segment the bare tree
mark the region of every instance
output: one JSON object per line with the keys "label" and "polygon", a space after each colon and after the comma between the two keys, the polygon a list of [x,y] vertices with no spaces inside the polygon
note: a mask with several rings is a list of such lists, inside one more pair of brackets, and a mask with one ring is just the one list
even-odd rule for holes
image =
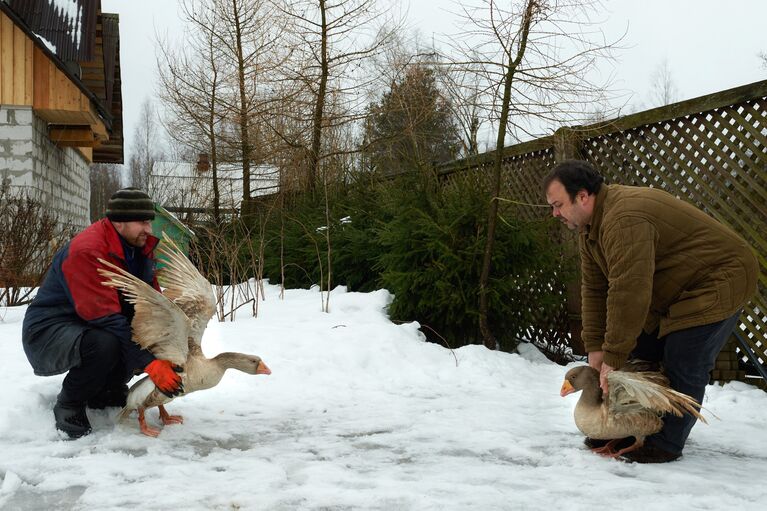
{"label": "bare tree", "polygon": [[[341,0],[334,2],[323,0],[300,0],[292,2],[275,2],[275,6],[288,20],[288,31],[284,38],[291,51],[288,65],[283,66],[278,86],[280,90],[280,115],[275,116],[270,126],[284,144],[283,161],[289,161],[293,167],[292,172],[282,172],[281,187],[288,180],[295,180],[298,187],[323,199],[327,228],[324,233],[327,262],[326,271],[321,279],[329,294],[332,281],[329,188],[331,184],[342,181],[349,155],[359,150],[352,137],[348,136],[351,123],[361,120],[364,115],[365,97],[361,92],[372,79],[363,73],[363,63],[380,51],[389,39],[390,31],[383,28],[384,13],[377,9],[374,0]],[[323,299],[323,310],[328,311],[329,301],[327,297]]]}
{"label": "bare tree", "polygon": [[[196,156],[201,153],[208,154],[212,195],[211,209],[214,222],[220,225],[220,195],[218,174],[219,158],[219,139],[223,114],[219,98],[221,85],[216,38],[211,30],[190,32],[183,49],[174,51],[166,41],[159,44],[158,65],[161,87],[160,96],[166,107],[168,134]],[[216,21],[215,11],[195,9],[195,3],[184,4],[187,21],[194,14],[196,24],[214,25]],[[158,196],[167,196],[165,185],[169,180],[156,179],[154,185]],[[194,191],[204,187],[194,186],[192,190],[185,191],[183,196],[178,197],[178,202],[191,199]]]}
{"label": "bare tree", "polygon": [[107,203],[112,194],[121,188],[120,171],[120,166],[107,164],[95,164],[91,166],[89,173],[90,189],[90,221],[94,222],[104,216],[106,212]]}
{"label": "bare tree", "polygon": [[488,211],[487,234],[479,286],[479,323],[485,346],[495,350],[498,344],[488,321],[490,275],[498,212],[503,154],[502,150],[509,135],[513,141],[532,136],[549,124],[575,123],[588,117],[595,104],[604,103],[606,86],[590,81],[588,72],[599,58],[610,58],[611,44],[606,43],[600,31],[594,30],[589,17],[598,3],[587,0],[520,0],[501,4],[495,0],[482,0],[476,7],[462,6],[464,20],[469,28],[457,46],[464,58],[453,63],[455,68],[473,73],[480,77],[491,100],[484,108],[497,130],[490,188],[491,199]]}
{"label": "bare tree", "polygon": [[195,29],[207,35],[216,47],[222,87],[218,99],[225,113],[225,123],[221,132],[221,140],[227,144],[229,152],[226,159],[242,164],[242,205],[246,208],[252,196],[251,183],[251,173],[253,166],[269,159],[269,147],[261,143],[262,121],[274,99],[270,83],[277,67],[285,61],[291,50],[279,42],[285,30],[285,20],[273,6],[280,0],[213,0],[209,2],[198,0],[189,0],[184,4],[186,16]]}
{"label": "bare tree", "polygon": [[149,98],[145,98],[141,106],[139,121],[135,128],[133,146],[129,163],[130,185],[147,191],[148,185],[148,177],[151,173],[155,161],[163,159],[163,152],[160,145],[161,135],[161,128],[154,105]]}
{"label": "bare tree", "polygon": [[71,224],[59,222],[58,218],[40,199],[39,194],[32,194],[29,190],[13,187],[3,180],[0,184],[0,307],[21,305],[29,302],[35,290],[42,282],[56,251],[75,234]]}
{"label": "bare tree", "polygon": [[670,66],[668,60],[664,58],[656,67],[651,77],[650,101],[653,106],[665,106],[679,101],[679,92],[674,82]]}
{"label": "bare tree", "polygon": [[304,187],[313,192],[323,183],[322,164],[325,158],[331,157],[339,151],[351,151],[355,148],[339,148],[331,151],[325,137],[328,131],[361,118],[364,111],[364,97],[360,92],[371,79],[363,77],[361,71],[363,62],[379,53],[390,40],[392,28],[384,28],[384,13],[376,8],[375,0],[340,0],[333,2],[322,0],[298,0],[280,9],[291,19],[290,31],[295,71],[286,73],[285,78],[295,84],[293,88],[295,101],[304,103],[311,112],[308,140],[292,141],[301,145],[304,153],[305,170]]}
{"label": "bare tree", "polygon": [[163,98],[171,111],[168,122],[170,135],[196,155],[201,152],[208,153],[213,182],[213,210],[218,222],[219,192],[216,188],[220,165],[226,163],[240,165],[242,180],[240,205],[246,209],[254,193],[252,186],[256,166],[271,159],[272,144],[263,141],[263,132],[272,132],[264,128],[271,103],[276,102],[272,78],[290,50],[278,43],[280,34],[284,33],[284,16],[272,8],[274,0],[184,0],[180,6],[188,28],[182,50],[172,50],[164,43],[158,59],[163,90]]}
{"label": "bare tree", "polygon": [[759,54],[759,58],[762,64],[763,69],[767,69],[767,52],[760,52]]}
{"label": "bare tree", "polygon": [[463,156],[475,155],[479,153],[478,135],[482,125],[487,119],[483,114],[482,104],[483,100],[482,96],[483,92],[482,81],[479,75],[469,71],[464,67],[449,67],[447,72],[440,75],[445,90],[452,108],[454,117],[457,121],[463,135],[461,139]]}

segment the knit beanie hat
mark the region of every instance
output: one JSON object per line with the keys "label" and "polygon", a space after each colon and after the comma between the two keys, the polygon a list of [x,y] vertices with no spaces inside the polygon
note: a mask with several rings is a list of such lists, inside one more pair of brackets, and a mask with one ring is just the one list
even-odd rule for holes
{"label": "knit beanie hat", "polygon": [[154,204],[148,194],[137,188],[129,187],[116,191],[110,198],[107,204],[106,217],[113,221],[121,222],[153,220],[155,217]]}

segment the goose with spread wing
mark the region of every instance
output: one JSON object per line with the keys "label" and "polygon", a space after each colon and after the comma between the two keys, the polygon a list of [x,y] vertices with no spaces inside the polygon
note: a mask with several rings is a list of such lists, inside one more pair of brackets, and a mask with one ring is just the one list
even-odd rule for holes
{"label": "goose with spread wing", "polygon": [[[99,260],[107,269],[99,268],[98,272],[107,279],[101,284],[120,290],[128,301],[135,305],[135,313],[132,323],[133,338],[141,347],[148,350],[159,359],[168,360],[180,368],[183,390],[182,395],[214,387],[219,383],[227,369],[233,368],[249,374],[271,374],[270,370],[258,356],[230,352],[222,353],[210,359],[205,357],[201,348],[201,340],[208,322],[215,312],[215,304],[210,283],[204,278],[174,242],[163,233],[163,246],[157,251],[166,258],[166,266],[159,271],[159,277],[165,288],[164,293],[160,293],[144,282],[118,267],[104,260]],[[183,417],[176,415],[170,415],[164,406],[173,399],[160,391],[149,377],[144,377],[130,388],[126,404],[119,416],[120,420],[127,418],[133,410],[137,410],[140,429],[146,435],[156,437],[160,430],[147,426],[145,418],[145,409],[158,407],[163,424],[182,423]]]}
{"label": "goose with spread wing", "polygon": [[[575,392],[582,391],[574,412],[575,423],[579,430],[589,438],[609,441],[606,445],[592,451],[606,456],[617,457],[642,447],[645,437],[658,432],[663,426],[662,416],[669,413],[678,416],[688,413],[706,423],[706,421],[700,414],[701,405],[691,397],[670,388],[666,377],[658,372],[635,372],[618,370],[607,373],[608,393],[605,397],[599,384],[599,371],[589,366],[580,366],[569,370],[566,374],[560,393],[562,397]],[[627,447],[615,451],[616,446],[623,438],[634,437],[635,442]]]}

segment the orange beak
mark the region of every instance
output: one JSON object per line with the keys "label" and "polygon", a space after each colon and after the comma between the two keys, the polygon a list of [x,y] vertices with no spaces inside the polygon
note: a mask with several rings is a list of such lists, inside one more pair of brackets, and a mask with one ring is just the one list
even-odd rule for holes
{"label": "orange beak", "polygon": [[264,374],[269,375],[271,374],[271,370],[261,361],[258,366],[256,372],[256,374]]}
{"label": "orange beak", "polygon": [[560,396],[563,397],[576,391],[575,390],[574,388],[568,380],[565,380],[561,388],[560,392]]}

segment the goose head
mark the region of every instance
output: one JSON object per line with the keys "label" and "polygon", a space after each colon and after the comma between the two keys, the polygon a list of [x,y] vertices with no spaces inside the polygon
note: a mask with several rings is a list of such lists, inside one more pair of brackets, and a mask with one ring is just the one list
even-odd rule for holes
{"label": "goose head", "polygon": [[569,394],[583,390],[591,391],[592,392],[597,391],[601,392],[599,384],[599,372],[595,369],[589,366],[580,366],[571,369],[566,373],[564,381],[559,394],[563,397]]}
{"label": "goose head", "polygon": [[233,368],[248,374],[257,375],[262,374],[267,375],[271,374],[271,370],[266,365],[259,356],[240,353],[226,352],[218,355],[212,359],[222,367],[226,369]]}

